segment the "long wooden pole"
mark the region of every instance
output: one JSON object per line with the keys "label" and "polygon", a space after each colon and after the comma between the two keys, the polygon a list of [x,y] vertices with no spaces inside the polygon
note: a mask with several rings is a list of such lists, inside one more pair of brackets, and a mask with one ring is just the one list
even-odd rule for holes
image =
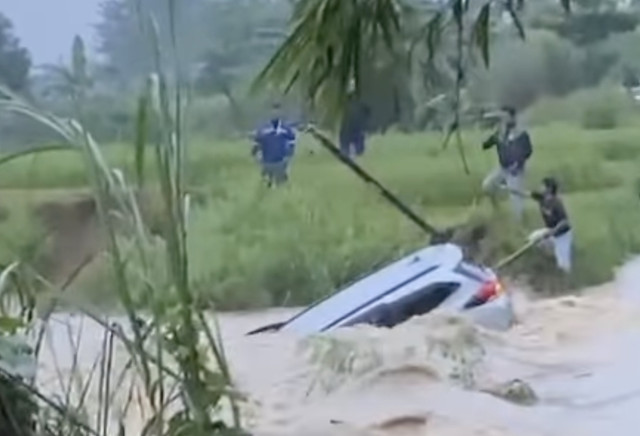
{"label": "long wooden pole", "polygon": [[309,124],[305,130],[313,136],[321,146],[331,153],[338,160],[349,168],[360,178],[367,183],[373,185],[386,200],[388,201],[406,217],[426,233],[432,237],[432,244],[436,239],[439,244],[451,238],[450,232],[444,232],[437,229],[422,218],[408,206],[359,165],[347,156],[345,156],[329,137],[314,126]]}

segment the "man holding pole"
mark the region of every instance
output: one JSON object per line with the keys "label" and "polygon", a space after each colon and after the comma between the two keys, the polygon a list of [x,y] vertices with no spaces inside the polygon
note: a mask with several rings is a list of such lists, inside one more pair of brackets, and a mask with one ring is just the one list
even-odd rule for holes
{"label": "man holding pole", "polygon": [[566,273],[570,273],[572,268],[572,252],[573,234],[571,225],[563,203],[558,192],[558,184],[554,177],[545,177],[542,182],[542,190],[528,193],[504,187],[513,195],[517,195],[521,198],[530,198],[534,200],[538,203],[540,211],[545,227],[534,231],[528,236],[528,242],[530,246],[542,244],[552,246],[557,265],[559,269]]}
{"label": "man holding pole", "polygon": [[550,176],[543,179],[543,189],[538,192],[532,192],[531,197],[538,202],[542,218],[545,224],[545,228],[533,232],[529,237],[530,241],[537,243],[543,241],[551,241],[557,265],[560,269],[566,273],[571,272],[572,262],[572,229],[563,203],[558,194],[558,185],[556,180]]}

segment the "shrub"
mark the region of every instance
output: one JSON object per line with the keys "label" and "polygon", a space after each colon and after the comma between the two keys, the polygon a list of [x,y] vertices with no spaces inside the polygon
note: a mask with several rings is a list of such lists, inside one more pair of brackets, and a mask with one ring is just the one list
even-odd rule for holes
{"label": "shrub", "polygon": [[602,86],[590,92],[585,93],[584,109],[582,126],[589,129],[611,129],[617,127],[635,115],[637,109],[621,87],[615,86]]}
{"label": "shrub", "polygon": [[566,122],[578,124],[588,130],[609,130],[627,123],[633,118],[637,110],[633,106],[631,102],[623,92],[615,87],[604,85],[600,87],[580,90],[563,97],[544,97],[527,110],[527,119],[533,125],[543,125],[560,122]]}
{"label": "shrub", "polygon": [[634,160],[640,156],[640,147],[621,140],[612,140],[602,145],[602,154],[605,159],[609,161],[630,161]]}
{"label": "shrub", "polygon": [[3,435],[11,435],[30,436],[35,435],[35,421],[38,408],[30,393],[17,383],[0,374],[0,427]]}
{"label": "shrub", "polygon": [[36,434],[35,427],[38,410],[38,406],[32,393],[25,387],[35,376],[36,363],[32,349],[21,336],[16,334],[11,327],[22,324],[22,320],[8,316],[3,312],[2,316],[3,324],[0,328],[0,427],[2,435],[31,436]]}
{"label": "shrub", "polygon": [[529,106],[540,97],[546,95],[563,96],[581,85],[580,54],[569,43],[548,32],[542,31],[529,32],[527,42],[512,40],[500,42],[492,57],[491,69],[479,73],[475,84],[469,88],[475,100],[492,101],[503,104],[507,103],[522,108]]}
{"label": "shrub", "polygon": [[619,113],[615,107],[610,102],[599,100],[593,100],[584,110],[582,116],[582,126],[586,129],[592,129],[596,130],[601,129],[613,129],[618,126],[619,120]]}

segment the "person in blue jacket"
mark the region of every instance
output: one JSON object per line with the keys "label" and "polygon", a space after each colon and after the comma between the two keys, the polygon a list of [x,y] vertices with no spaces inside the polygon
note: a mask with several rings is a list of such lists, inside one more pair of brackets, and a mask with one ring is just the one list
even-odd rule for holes
{"label": "person in blue jacket", "polygon": [[280,104],[274,104],[272,108],[272,115],[270,120],[266,125],[259,128],[254,135],[254,140],[255,144],[252,150],[252,154],[255,158],[258,154],[262,170],[262,175],[269,187],[282,184],[288,181],[288,167],[295,151],[295,145],[296,137],[294,129],[286,123],[285,123],[280,114]]}

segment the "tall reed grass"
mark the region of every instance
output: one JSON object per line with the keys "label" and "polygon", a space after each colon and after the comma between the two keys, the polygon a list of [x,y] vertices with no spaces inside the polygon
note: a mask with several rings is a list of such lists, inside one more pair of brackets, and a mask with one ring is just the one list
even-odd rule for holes
{"label": "tall reed grass", "polygon": [[[142,29],[149,36],[155,59],[155,70],[151,73],[138,102],[135,143],[131,150],[135,155],[136,179],[130,180],[123,171],[110,165],[101,147],[84,127],[83,99],[86,89],[86,61],[83,41],[77,37],[74,43],[71,69],[71,96],[75,109],[75,119],[63,119],[38,108],[5,88],[1,89],[0,109],[25,116],[57,133],[64,144],[55,146],[82,157],[107,245],[107,255],[112,272],[109,287],[126,316],[120,324],[88,311],[84,313],[104,330],[100,355],[89,375],[79,370],[78,338],[69,333],[71,348],[71,374],[58,373],[59,388],[48,394],[40,391],[35,373],[25,375],[3,364],[16,359],[23,347],[11,343],[19,332],[37,340],[19,367],[37,365],[52,316],[58,304],[65,299],[64,289],[54,286],[26,263],[19,262],[8,267],[0,276],[2,289],[30,297],[20,300],[18,317],[11,310],[0,318],[0,359],[2,372],[0,393],[25,399],[19,402],[0,397],[2,434],[45,434],[55,436],[129,434],[125,419],[133,406],[131,401],[115,401],[116,395],[136,390],[138,406],[145,405],[148,412],[142,435],[173,436],[227,434],[241,434],[241,423],[238,402],[219,332],[210,328],[196,302],[189,279],[188,220],[191,200],[185,189],[185,164],[187,145],[184,128],[187,105],[175,43],[175,0],[166,0],[171,22],[168,31],[174,44],[172,56],[168,56],[158,42],[159,29],[153,16],[141,16]],[[160,192],[159,201],[164,219],[162,239],[152,236],[142,217],[137,194],[144,188],[146,160],[151,160]],[[37,321],[33,316],[34,295],[44,290],[54,296]],[[158,274],[149,255],[151,249],[158,247],[163,251],[165,274]],[[117,371],[114,358],[117,343],[127,353],[126,364]],[[5,157],[4,162],[28,153],[41,153],[49,150],[45,147]],[[88,395],[97,389],[97,404],[89,405]],[[174,59],[171,74],[166,73],[166,58]],[[133,283],[142,288],[144,299],[134,293]],[[222,412],[224,407],[230,411],[228,418]]]}

